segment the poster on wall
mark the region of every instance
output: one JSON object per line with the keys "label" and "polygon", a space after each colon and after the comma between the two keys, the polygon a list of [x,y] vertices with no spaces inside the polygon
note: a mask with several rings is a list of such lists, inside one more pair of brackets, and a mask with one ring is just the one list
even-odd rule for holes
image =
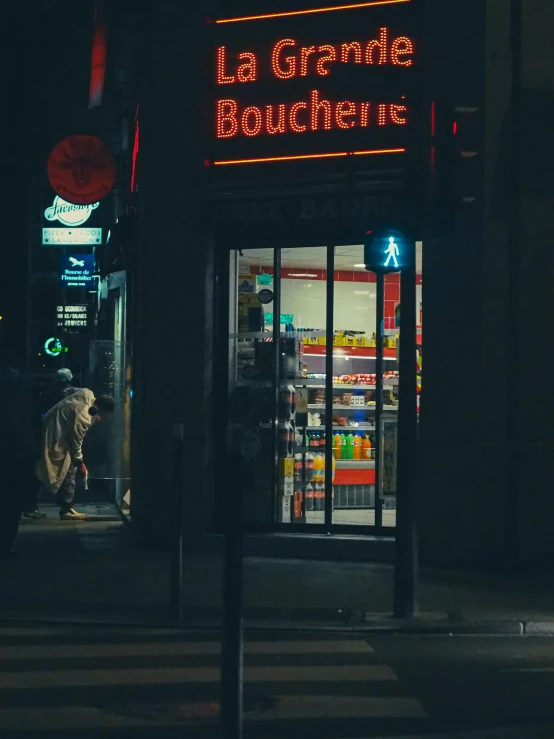
{"label": "poster on wall", "polygon": [[45,195],[42,218],[42,245],[46,247],[91,246],[100,245],[102,241],[102,228],[99,224],[101,216],[99,201],[85,205],[74,204],[65,200],[60,196],[49,190]]}

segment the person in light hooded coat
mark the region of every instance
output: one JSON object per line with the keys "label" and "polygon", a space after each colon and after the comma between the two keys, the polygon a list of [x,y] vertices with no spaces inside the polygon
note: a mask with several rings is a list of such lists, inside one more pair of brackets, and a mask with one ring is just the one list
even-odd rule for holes
{"label": "person in light hooded coat", "polygon": [[55,496],[60,507],[60,519],[65,520],[73,520],[85,518],[84,514],[77,512],[73,507],[75,492],[77,470],[86,477],[87,471],[83,458],[82,447],[84,438],[92,425],[114,410],[114,399],[110,396],[104,395],[97,398],[91,390],[84,388],[66,397],[45,414],[43,421],[41,450],[36,469],[36,474],[41,483]]}

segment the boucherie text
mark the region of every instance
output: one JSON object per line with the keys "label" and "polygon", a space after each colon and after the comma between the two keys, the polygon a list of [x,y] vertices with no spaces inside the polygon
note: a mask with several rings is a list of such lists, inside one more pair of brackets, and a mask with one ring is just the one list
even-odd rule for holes
{"label": "boucherie text", "polygon": [[324,78],[332,74],[334,62],[373,65],[391,65],[410,68],[414,62],[414,42],[406,36],[393,36],[387,27],[381,27],[370,40],[305,46],[290,38],[279,39],[268,52],[268,59],[250,51],[230,53],[226,46],[217,47],[216,85],[234,86],[235,93],[216,100],[216,135],[220,140],[240,136],[252,137],[267,134],[303,133],[313,131],[375,126],[402,126],[408,123],[408,108],[401,100],[389,103],[365,101],[331,100],[317,89],[305,93],[302,99],[293,102],[243,106],[237,98],[241,85],[260,81],[260,65],[270,69],[272,78],[285,81],[305,77]]}

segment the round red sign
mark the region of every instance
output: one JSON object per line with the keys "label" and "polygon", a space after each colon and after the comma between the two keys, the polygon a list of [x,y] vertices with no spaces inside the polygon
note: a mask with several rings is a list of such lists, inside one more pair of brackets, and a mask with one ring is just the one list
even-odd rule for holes
{"label": "round red sign", "polygon": [[64,139],[55,146],[49,157],[47,165],[47,173],[50,184],[60,197],[72,204],[85,205],[94,203],[105,197],[111,190],[114,184],[116,176],[116,165],[113,155],[102,141],[92,136],[86,135],[74,135]]}

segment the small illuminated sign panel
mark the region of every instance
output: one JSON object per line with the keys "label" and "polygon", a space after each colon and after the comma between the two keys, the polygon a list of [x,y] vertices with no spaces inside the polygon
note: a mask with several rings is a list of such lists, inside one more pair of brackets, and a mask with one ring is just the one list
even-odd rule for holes
{"label": "small illuminated sign panel", "polygon": [[410,243],[406,236],[401,232],[389,230],[384,230],[379,232],[366,234],[364,245],[364,262],[367,270],[383,274],[400,271],[409,266],[411,252]]}
{"label": "small illuminated sign panel", "polygon": [[82,288],[92,290],[96,288],[97,279],[94,275],[95,263],[94,255],[90,254],[77,254],[71,255],[63,254],[60,259],[60,281],[63,287],[72,288]]}
{"label": "small illuminated sign panel", "polygon": [[44,210],[44,216],[47,221],[59,221],[62,225],[72,227],[83,225],[90,217],[93,210],[97,209],[100,205],[99,201],[95,203],[87,205],[79,205],[70,203],[62,199],[60,196],[56,195],[52,205]]}
{"label": "small illuminated sign panel", "polygon": [[102,242],[102,228],[42,228],[42,242],[43,246],[83,246],[100,245]]}
{"label": "small illuminated sign panel", "polygon": [[86,246],[94,246],[102,244],[102,228],[95,225],[99,222],[97,217],[99,205],[99,201],[89,204],[73,204],[63,199],[58,194],[48,199],[51,203],[43,212],[42,245],[47,247]]}
{"label": "small illuminated sign panel", "polygon": [[412,32],[416,3],[412,0],[378,1],[238,18],[221,18],[213,22],[214,36],[213,98],[211,108],[212,165],[223,165],[375,154],[402,154],[405,150],[405,131],[410,121],[410,110],[403,90],[396,89],[386,96],[372,88],[372,77],[368,74],[367,85],[353,91],[344,85],[344,68],[339,72],[337,62],[372,69],[408,70],[416,64],[418,44]]}
{"label": "small illuminated sign panel", "polygon": [[84,331],[88,328],[88,304],[78,304],[76,305],[61,305],[57,306],[57,326],[62,328],[67,331],[77,333]]}

